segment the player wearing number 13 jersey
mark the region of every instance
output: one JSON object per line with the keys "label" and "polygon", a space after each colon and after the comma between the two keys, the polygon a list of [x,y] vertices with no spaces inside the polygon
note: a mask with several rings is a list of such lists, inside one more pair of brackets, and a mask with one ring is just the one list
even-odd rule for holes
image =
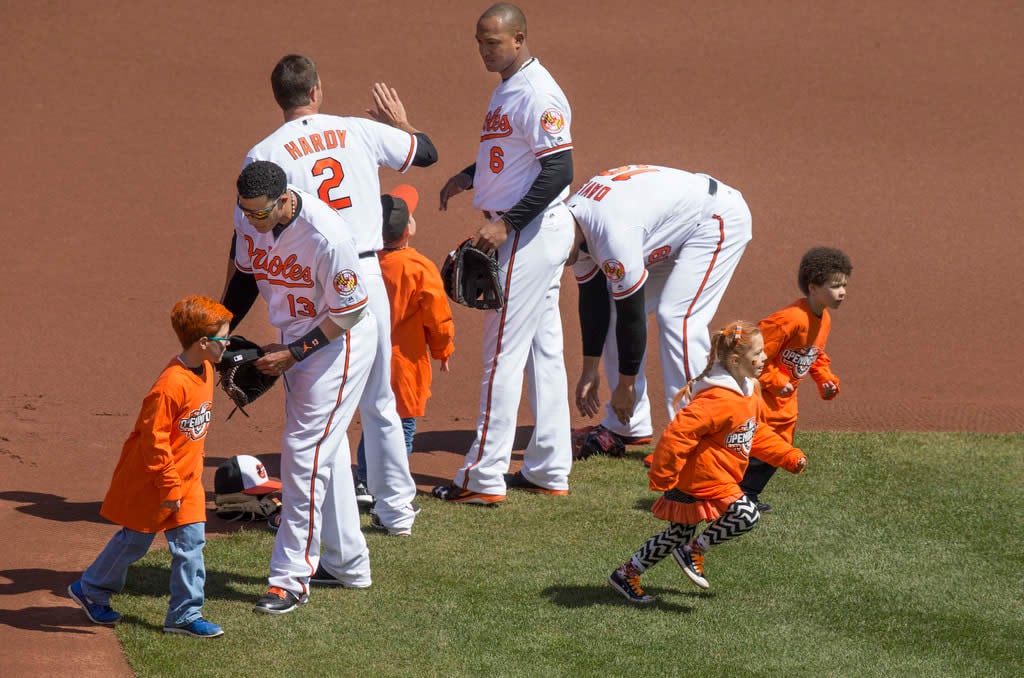
{"label": "player wearing number 13 jersey", "polygon": [[[548,71],[528,53],[525,18],[519,8],[502,2],[487,9],[477,22],[476,39],[486,70],[500,74],[502,81],[494,91],[482,127],[476,163],[450,179],[440,193],[442,210],[451,196],[474,188],[473,206],[482,211],[486,223],[478,229],[474,243],[483,250],[497,253],[504,283],[505,307],[484,315],[483,372],[476,437],[452,485],[435,487],[435,496],[454,503],[496,504],[504,499],[507,485],[548,494],[567,494],[572,460],[562,329],[558,303],[562,268],[572,241],[572,220],[563,202],[572,179],[571,111],[565,96]],[[535,419],[534,433],[523,453],[523,469],[507,479],[525,368],[529,383],[530,403]]]}
{"label": "player wearing number 13 jersey", "polygon": [[[412,502],[417,490],[409,468],[403,431],[391,387],[390,367],[391,349],[389,304],[376,253],[382,248],[379,166],[404,172],[411,166],[427,166],[436,161],[436,150],[428,137],[411,126],[396,92],[380,82],[374,88],[375,109],[368,111],[376,120],[320,114],[324,98],[322,83],[313,60],[301,55],[287,55],[278,62],[270,78],[275,96],[286,122],[247,153],[244,166],[260,159],[273,162],[285,170],[289,183],[315,196],[339,213],[352,227],[370,306],[378,326],[378,349],[359,408],[364,431],[369,491],[377,498],[373,509],[382,525],[393,532],[409,533],[417,512]],[[224,304],[239,318],[249,309],[256,294],[247,291],[247,276],[239,273],[228,283]],[[245,223],[240,211],[235,210],[236,225]]]}
{"label": "player wearing number 13 jersey", "polygon": [[598,413],[598,364],[603,353],[605,373],[612,394],[601,426],[625,440],[652,436],[652,423],[644,373],[647,313],[657,312],[665,404],[669,420],[674,417],[673,396],[706,366],[711,345],[707,330],[752,234],[752,216],[740,192],[706,175],[650,165],[631,165],[601,172],[583,185],[566,203],[576,222],[576,241],[570,258],[580,290],[579,314],[583,339],[584,369],[576,388],[576,404],[587,417]]}

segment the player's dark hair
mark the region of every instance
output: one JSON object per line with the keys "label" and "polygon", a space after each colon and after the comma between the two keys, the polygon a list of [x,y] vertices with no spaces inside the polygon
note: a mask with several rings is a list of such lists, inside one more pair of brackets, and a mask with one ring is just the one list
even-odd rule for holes
{"label": "player's dark hair", "polygon": [[827,247],[814,247],[804,254],[799,265],[798,278],[798,285],[803,294],[808,294],[810,285],[820,286],[826,284],[834,274],[842,274],[848,277],[852,272],[852,264],[848,256],[839,249]]}
{"label": "player's dark hair", "polygon": [[310,92],[319,82],[318,72],[315,63],[308,57],[296,54],[291,54],[281,58],[274,69],[270,78],[275,99],[283,111],[310,104]]}
{"label": "player's dark hair", "polygon": [[481,15],[480,20],[497,17],[503,21],[506,29],[513,33],[522,32],[524,36],[527,35],[527,24],[525,15],[519,7],[513,4],[501,2],[491,6]]}
{"label": "player's dark hair", "polygon": [[283,195],[287,187],[287,180],[284,170],[273,162],[265,161],[255,161],[243,169],[236,182],[239,197],[243,199],[250,199],[265,196],[271,199],[276,199]]}
{"label": "player's dark hair", "polygon": [[199,295],[193,295],[181,299],[174,306],[170,316],[172,326],[183,349],[187,349],[202,337],[210,336],[224,324],[229,323],[234,315],[224,306],[208,297]]}
{"label": "player's dark hair", "polygon": [[713,335],[711,339],[711,346],[706,367],[699,375],[689,381],[673,398],[673,410],[679,409],[681,400],[690,398],[692,385],[706,377],[716,362],[724,365],[731,355],[743,353],[749,347],[754,336],[760,334],[760,330],[757,325],[749,321],[737,320]]}

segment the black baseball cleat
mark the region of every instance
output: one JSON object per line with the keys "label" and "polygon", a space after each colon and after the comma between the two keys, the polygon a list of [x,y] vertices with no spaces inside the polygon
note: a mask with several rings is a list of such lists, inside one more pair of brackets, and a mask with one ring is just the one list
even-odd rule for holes
{"label": "black baseball cleat", "polygon": [[280,615],[288,613],[305,604],[308,600],[308,596],[304,594],[300,597],[290,592],[278,587],[270,587],[264,595],[258,600],[253,609],[255,613]]}

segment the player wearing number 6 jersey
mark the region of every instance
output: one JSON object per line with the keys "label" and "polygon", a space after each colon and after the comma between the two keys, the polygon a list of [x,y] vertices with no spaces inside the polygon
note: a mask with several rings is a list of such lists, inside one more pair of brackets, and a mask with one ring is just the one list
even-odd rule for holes
{"label": "player wearing number 6 jersey", "polygon": [[[546,69],[527,51],[525,18],[517,6],[501,3],[488,8],[478,21],[475,36],[487,71],[501,74],[502,80],[494,92],[483,124],[476,163],[450,179],[440,193],[441,209],[446,209],[449,198],[469,188],[475,189],[473,206],[483,211],[487,223],[478,230],[474,244],[487,251],[496,251],[503,274],[505,302],[500,310],[484,312],[483,373],[476,438],[451,486],[435,487],[434,496],[456,503],[493,504],[504,500],[507,485],[548,494],[567,494],[572,460],[562,330],[558,304],[562,268],[572,241],[572,220],[562,201],[572,180],[571,112],[566,97]],[[524,452],[522,471],[505,478],[510,463],[524,369],[527,373],[531,407],[535,418],[535,430]]]}
{"label": "player wearing number 6 jersey", "polygon": [[[359,409],[364,432],[369,490],[377,499],[374,509],[381,524],[393,532],[409,534],[417,511],[412,502],[417,490],[408,465],[404,435],[390,383],[390,308],[376,253],[382,248],[379,167],[384,166],[404,173],[410,166],[427,166],[436,161],[436,151],[428,137],[411,126],[396,91],[379,82],[374,88],[375,109],[368,111],[376,120],[320,114],[324,92],[314,61],[302,55],[287,55],[278,62],[271,77],[274,95],[283,112],[285,123],[248,152],[243,166],[258,160],[272,161],[284,169],[290,183],[317,197],[338,212],[354,229],[359,262],[369,297],[369,304],[378,325],[378,350]],[[224,302],[238,320],[246,313],[255,297],[250,279],[238,272],[228,284]],[[301,318],[307,311],[297,305],[292,312]],[[235,210],[235,224],[245,223],[240,211]]]}
{"label": "player wearing number 6 jersey", "polygon": [[601,426],[625,440],[652,436],[652,422],[644,372],[648,312],[657,312],[665,404],[669,420],[674,416],[673,397],[706,366],[711,345],[707,330],[752,234],[752,216],[740,192],[706,175],[650,165],[630,165],[600,173],[584,184],[566,203],[576,222],[576,238],[570,258],[580,290],[579,313],[583,341],[584,369],[576,388],[576,404],[586,417],[600,412],[598,364],[602,355],[611,396]]}

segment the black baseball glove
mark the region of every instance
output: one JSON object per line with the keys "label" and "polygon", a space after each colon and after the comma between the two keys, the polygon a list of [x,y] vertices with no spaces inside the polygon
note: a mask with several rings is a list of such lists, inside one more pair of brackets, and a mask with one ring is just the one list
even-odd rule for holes
{"label": "black baseball glove", "polygon": [[220,373],[220,386],[236,406],[229,415],[228,420],[233,415],[235,410],[240,410],[248,417],[244,407],[268,391],[278,379],[278,375],[268,375],[258,370],[253,363],[262,356],[263,352],[259,345],[239,335],[232,335],[223,357],[217,368]]}
{"label": "black baseball glove", "polygon": [[504,294],[501,278],[501,271],[496,257],[488,254],[473,246],[471,238],[464,241],[454,250],[448,254],[441,270],[441,274],[446,293],[452,301],[476,309],[500,309],[504,304]]}

